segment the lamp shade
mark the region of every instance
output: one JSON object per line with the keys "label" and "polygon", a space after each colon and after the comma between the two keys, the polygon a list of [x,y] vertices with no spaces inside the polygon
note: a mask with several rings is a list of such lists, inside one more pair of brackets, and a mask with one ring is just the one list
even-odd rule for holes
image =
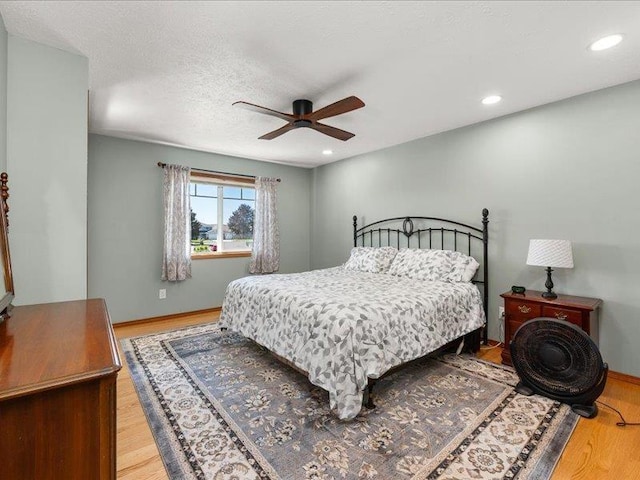
{"label": "lamp shade", "polygon": [[567,240],[533,239],[530,241],[527,260],[527,265],[548,267],[561,268],[574,268],[571,242]]}

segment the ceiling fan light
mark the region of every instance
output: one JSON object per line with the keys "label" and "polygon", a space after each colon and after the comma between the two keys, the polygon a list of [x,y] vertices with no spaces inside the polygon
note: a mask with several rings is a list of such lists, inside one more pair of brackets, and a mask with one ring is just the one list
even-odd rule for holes
{"label": "ceiling fan light", "polygon": [[590,44],[589,49],[593,51],[600,51],[611,48],[617,45],[622,41],[623,37],[621,34],[614,34],[612,35],[606,36]]}
{"label": "ceiling fan light", "polygon": [[498,95],[491,95],[482,99],[482,104],[486,105],[490,105],[498,103],[502,100],[502,97]]}

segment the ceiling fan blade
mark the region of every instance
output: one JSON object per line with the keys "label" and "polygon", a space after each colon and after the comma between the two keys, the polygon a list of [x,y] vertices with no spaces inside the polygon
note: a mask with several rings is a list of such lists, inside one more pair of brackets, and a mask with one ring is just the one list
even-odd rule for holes
{"label": "ceiling fan blade", "polygon": [[323,124],[319,123],[315,123],[308,127],[315,130],[340,140],[345,141],[355,136],[355,134],[333,127]]}
{"label": "ceiling fan blade", "polygon": [[258,138],[260,139],[267,140],[271,140],[295,128],[294,123],[290,123],[280,128],[266,134]]}
{"label": "ceiling fan blade", "polygon": [[365,106],[364,102],[355,96],[351,96],[324,107],[304,117],[306,119],[317,121],[323,119],[349,112],[361,108]]}
{"label": "ceiling fan blade", "polygon": [[238,101],[231,104],[234,106],[238,106],[245,109],[260,113],[277,117],[287,121],[295,120],[298,118],[293,115],[277,111],[264,107],[246,102],[242,101]]}

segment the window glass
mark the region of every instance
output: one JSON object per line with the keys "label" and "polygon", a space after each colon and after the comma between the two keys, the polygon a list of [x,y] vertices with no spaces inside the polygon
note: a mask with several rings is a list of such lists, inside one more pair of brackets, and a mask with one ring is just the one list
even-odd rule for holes
{"label": "window glass", "polygon": [[225,198],[232,199],[239,199],[241,198],[241,194],[242,188],[238,187],[224,186],[223,188],[224,196]]}
{"label": "window glass", "polygon": [[249,188],[243,188],[242,191],[242,198],[245,199],[255,200],[255,189]]}
{"label": "window glass", "polygon": [[204,196],[217,197],[217,189],[218,191],[217,185],[205,183],[198,183],[196,186],[196,196]]}
{"label": "window glass", "polygon": [[[191,251],[193,256],[210,254],[214,252],[228,252],[251,251],[253,242],[253,227],[255,203],[255,191],[252,187],[223,185],[209,182],[203,183],[193,178],[190,187],[192,216],[191,221]],[[222,225],[219,232],[218,225]]]}

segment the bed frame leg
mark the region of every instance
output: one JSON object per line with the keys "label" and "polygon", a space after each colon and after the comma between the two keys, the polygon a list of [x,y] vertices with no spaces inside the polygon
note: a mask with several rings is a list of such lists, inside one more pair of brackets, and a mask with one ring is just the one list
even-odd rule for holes
{"label": "bed frame leg", "polygon": [[471,332],[465,336],[465,351],[468,351],[470,353],[475,353],[480,350],[481,340],[481,329],[474,330],[476,331]]}
{"label": "bed frame leg", "polygon": [[372,409],[377,408],[373,402],[372,394],[373,388],[377,380],[375,379],[369,379],[367,386],[364,392],[363,401],[363,405],[368,409]]}

